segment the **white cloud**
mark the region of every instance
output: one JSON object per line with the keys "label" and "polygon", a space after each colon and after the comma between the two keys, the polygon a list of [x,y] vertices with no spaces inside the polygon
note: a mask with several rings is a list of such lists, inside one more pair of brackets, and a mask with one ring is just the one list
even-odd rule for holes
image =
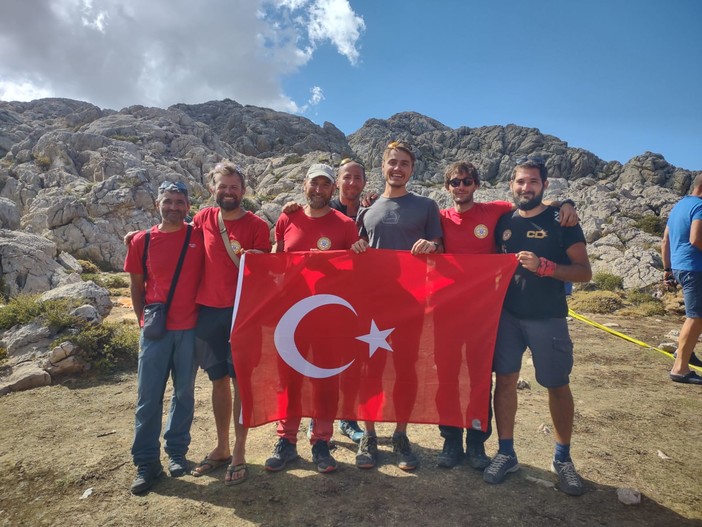
{"label": "white cloud", "polygon": [[281,78],[294,74],[312,58],[317,47],[324,42],[330,43],[354,65],[359,59],[357,43],[365,27],[362,18],[355,14],[346,0],[149,0],[33,0],[6,4],[0,19],[0,100],[25,100],[45,96],[65,97],[88,101],[103,107],[118,109],[133,104],[153,105],[163,107],[180,102],[193,103],[225,98],[286,111],[302,112],[324,100],[322,89],[314,86],[310,100],[300,106],[282,91]]}

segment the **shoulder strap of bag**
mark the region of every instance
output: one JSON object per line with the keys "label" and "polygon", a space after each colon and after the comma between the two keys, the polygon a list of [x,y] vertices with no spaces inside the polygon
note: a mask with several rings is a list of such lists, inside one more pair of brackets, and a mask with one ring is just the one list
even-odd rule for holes
{"label": "shoulder strap of bag", "polygon": [[192,230],[192,225],[188,225],[184,243],[183,245],[171,285],[165,307],[166,313],[168,310],[175,292],[175,290],[181,269],[184,261],[188,246]]}
{"label": "shoulder strap of bag", "polygon": [[226,250],[229,256],[238,269],[240,263],[240,259],[238,255],[236,255],[230,244],[227,231],[224,222],[221,210],[221,207],[218,212],[218,223],[221,236]]}
{"label": "shoulder strap of bag", "polygon": [[147,265],[148,249],[150,241],[150,231],[151,230],[147,229],[145,235],[144,249],[143,253],[142,262],[144,281],[146,283],[147,275]]}

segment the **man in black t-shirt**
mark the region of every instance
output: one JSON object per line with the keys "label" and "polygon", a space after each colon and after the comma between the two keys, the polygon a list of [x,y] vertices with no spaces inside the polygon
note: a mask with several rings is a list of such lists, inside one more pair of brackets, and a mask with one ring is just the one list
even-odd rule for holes
{"label": "man in black t-shirt", "polygon": [[517,385],[523,354],[528,346],[531,350],[537,382],[548,389],[550,409],[555,431],[556,447],[551,469],[557,474],[561,490],[571,495],[583,494],[583,484],[569,455],[573,424],[574,406],[569,384],[569,375],[573,365],[572,342],[569,336],[566,319],[568,309],[565,296],[565,282],[588,282],[592,275],[586,249],[585,240],[581,227],[560,227],[558,212],[542,204],[543,192],[548,187],[547,174],[544,160],[535,156],[518,159],[509,187],[518,210],[504,215],[498,222],[495,237],[502,253],[515,253],[519,264],[506,295],[497,336],[493,366],[496,376],[494,407],[499,443],[498,453],[484,472],[484,480],[489,483],[501,483],[508,473],[518,471],[519,466],[514,447],[514,426],[517,408]]}

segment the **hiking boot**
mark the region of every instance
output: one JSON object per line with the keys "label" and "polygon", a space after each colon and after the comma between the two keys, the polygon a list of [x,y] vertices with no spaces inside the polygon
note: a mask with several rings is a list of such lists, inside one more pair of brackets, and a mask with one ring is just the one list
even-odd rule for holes
{"label": "hiking boot", "polygon": [[473,468],[481,471],[488,467],[491,461],[490,457],[487,457],[483,443],[478,443],[476,444],[471,444],[466,446],[466,456],[468,464]]}
{"label": "hiking boot", "polygon": [[394,434],[392,438],[393,451],[397,456],[397,464],[400,469],[408,471],[413,470],[419,465],[419,461],[415,454],[412,451],[408,437],[404,434]]}
{"label": "hiking boot", "polygon": [[373,468],[377,462],[378,453],[377,438],[375,435],[369,435],[368,433],[364,433],[359,443],[359,447],[356,456],[356,465],[358,468],[365,469]]}
{"label": "hiking boot", "polygon": [[184,455],[174,455],[169,457],[168,469],[171,477],[180,477],[186,474],[188,471],[189,462]]}
{"label": "hiking boot", "polygon": [[444,442],[443,449],[437,460],[437,466],[444,468],[451,468],[459,464],[463,455],[462,440],[459,438],[446,438]]}
{"label": "hiking boot", "polygon": [[576,496],[581,496],[584,492],[584,486],[581,478],[577,473],[572,461],[562,462],[554,460],[551,467],[552,472],[558,476],[560,490],[569,495]]}
{"label": "hiking boot", "polygon": [[497,484],[503,482],[507,474],[515,472],[520,468],[516,456],[503,454],[498,452],[484,471],[483,476],[484,481],[491,484]]}
{"label": "hiking boot", "polygon": [[153,486],[161,475],[163,471],[163,468],[159,460],[149,464],[142,464],[137,467],[137,473],[131,485],[130,490],[135,495],[140,494],[145,492]]}
{"label": "hiking boot", "polygon": [[[701,367],[702,367],[702,360],[693,352],[690,357],[688,364],[692,366]],[[677,359],[677,351],[673,353],[673,357]]]}
{"label": "hiking boot", "polygon": [[357,421],[347,421],[341,420],[339,423],[339,429],[340,433],[346,436],[354,442],[354,443],[359,444],[364,432],[359,426]]}
{"label": "hiking boot", "polygon": [[298,455],[296,445],[291,443],[287,438],[280,438],[275,445],[272,457],[268,458],[265,462],[264,468],[269,471],[275,472],[284,469],[288,462],[292,461],[298,458]]}
{"label": "hiking boot", "polygon": [[312,460],[317,466],[318,473],[327,473],[335,471],[337,468],[337,463],[330,453],[329,447],[327,441],[319,440],[312,446]]}

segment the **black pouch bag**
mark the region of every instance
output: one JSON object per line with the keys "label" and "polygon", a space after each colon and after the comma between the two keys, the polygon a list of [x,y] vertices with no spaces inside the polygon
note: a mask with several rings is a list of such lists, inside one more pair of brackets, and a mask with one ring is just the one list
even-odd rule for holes
{"label": "black pouch bag", "polygon": [[144,337],[154,340],[162,338],[166,332],[166,327],[167,311],[165,303],[152,303],[144,306],[143,315],[143,333]]}

